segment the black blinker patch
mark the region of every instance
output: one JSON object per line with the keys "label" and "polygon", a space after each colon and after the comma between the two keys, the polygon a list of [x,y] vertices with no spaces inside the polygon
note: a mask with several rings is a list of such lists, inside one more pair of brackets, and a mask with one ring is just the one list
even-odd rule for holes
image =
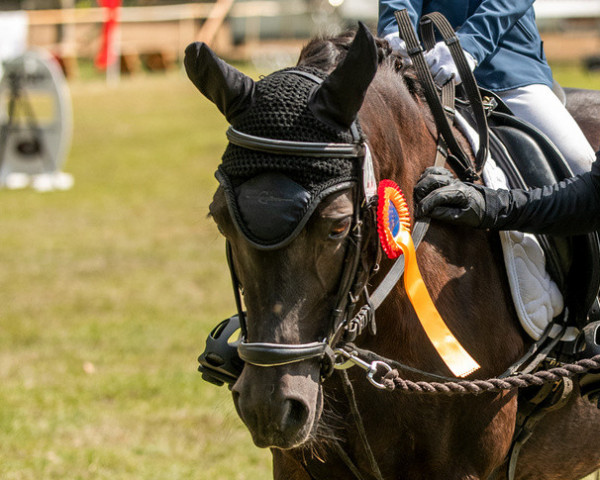
{"label": "black blinker patch", "polygon": [[261,173],[235,188],[236,203],[243,222],[250,233],[263,242],[268,244],[291,235],[305,215],[311,202],[311,195],[306,189],[283,174],[277,172]]}

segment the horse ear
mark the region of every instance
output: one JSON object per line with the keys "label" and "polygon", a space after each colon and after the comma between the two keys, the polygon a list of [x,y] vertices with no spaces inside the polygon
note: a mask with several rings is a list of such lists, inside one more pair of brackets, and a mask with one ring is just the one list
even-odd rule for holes
{"label": "horse ear", "polygon": [[222,60],[203,42],[196,42],[189,45],[185,51],[184,65],[188,76],[201,93],[214,103],[230,123],[238,116],[247,110],[251,104],[254,93],[255,83],[252,79]]}
{"label": "horse ear", "polygon": [[346,56],[342,61],[322,84],[312,97],[309,104],[312,112],[319,118],[327,122],[346,129],[350,128],[355,119],[362,104],[368,87],[377,71],[378,63],[377,47],[373,37],[365,25],[359,21],[359,27],[353,41],[348,50]]}

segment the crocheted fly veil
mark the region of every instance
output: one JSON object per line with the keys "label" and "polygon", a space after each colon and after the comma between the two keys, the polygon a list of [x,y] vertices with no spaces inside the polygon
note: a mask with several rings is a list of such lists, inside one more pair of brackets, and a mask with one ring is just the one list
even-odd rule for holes
{"label": "crocheted fly veil", "polygon": [[189,77],[201,92],[217,105],[231,125],[228,134],[229,142],[216,175],[226,195],[229,209],[237,228],[256,248],[279,248],[294,239],[322,199],[334,192],[350,187],[360,179],[364,154],[363,140],[355,120],[367,88],[377,68],[377,55],[374,40],[362,23],[344,59],[329,76],[316,68],[301,66],[278,71],[256,82],[221,60],[204,43],[194,43],[186,49],[185,65]]}
{"label": "crocheted fly veil", "polygon": [[[355,159],[291,155],[287,153],[276,154],[251,149],[230,143],[225,151],[217,176],[227,195],[232,214],[238,226],[245,236],[254,243],[266,246],[277,245],[290,240],[298,232],[322,198],[358,179],[357,163]],[[231,125],[238,131],[254,136],[280,140],[332,143],[351,143],[360,139],[354,139],[349,130],[337,130],[315,117],[308,107],[309,96],[324,76],[315,69],[300,68],[285,70],[272,74],[256,83],[256,92],[253,106]],[[306,77],[302,73],[307,73],[315,78]]]}

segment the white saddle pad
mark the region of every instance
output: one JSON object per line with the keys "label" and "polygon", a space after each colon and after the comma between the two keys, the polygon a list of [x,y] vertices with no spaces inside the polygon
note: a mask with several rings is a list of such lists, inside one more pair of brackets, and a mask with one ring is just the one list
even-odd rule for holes
{"label": "white saddle pad", "polygon": [[[549,322],[563,311],[564,305],[562,294],[546,270],[546,260],[544,252],[535,236],[532,234],[515,231],[499,231],[508,279],[513,300],[518,317],[525,331],[535,340],[539,339]],[[484,184],[495,189],[508,188],[508,183],[505,175],[488,154],[483,173]],[[466,122],[462,116],[456,115],[457,126],[461,129],[475,150],[477,150],[479,139],[477,132]],[[563,335],[562,341],[572,340],[576,334],[576,330],[571,329]]]}

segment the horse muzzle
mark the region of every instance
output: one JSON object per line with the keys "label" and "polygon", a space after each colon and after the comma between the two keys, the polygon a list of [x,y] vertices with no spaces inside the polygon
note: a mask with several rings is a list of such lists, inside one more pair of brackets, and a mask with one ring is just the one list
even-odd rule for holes
{"label": "horse muzzle", "polygon": [[321,414],[322,406],[322,390],[319,381],[319,368],[317,362],[309,361],[268,368],[247,364],[238,380],[232,388],[234,402],[239,416],[246,425],[252,436],[254,443],[261,448],[272,447],[287,449],[301,445],[308,440]]}
{"label": "horse muzzle", "polygon": [[322,410],[322,396],[321,381],[333,372],[335,355],[326,340],[302,344],[281,344],[262,342],[246,342],[239,333],[240,327],[239,317],[235,315],[223,321],[213,329],[207,339],[205,351],[199,356],[200,370],[205,380],[220,385],[226,383],[231,387],[237,412],[251,433],[255,444],[260,447],[292,448],[306,442],[315,427]]}

